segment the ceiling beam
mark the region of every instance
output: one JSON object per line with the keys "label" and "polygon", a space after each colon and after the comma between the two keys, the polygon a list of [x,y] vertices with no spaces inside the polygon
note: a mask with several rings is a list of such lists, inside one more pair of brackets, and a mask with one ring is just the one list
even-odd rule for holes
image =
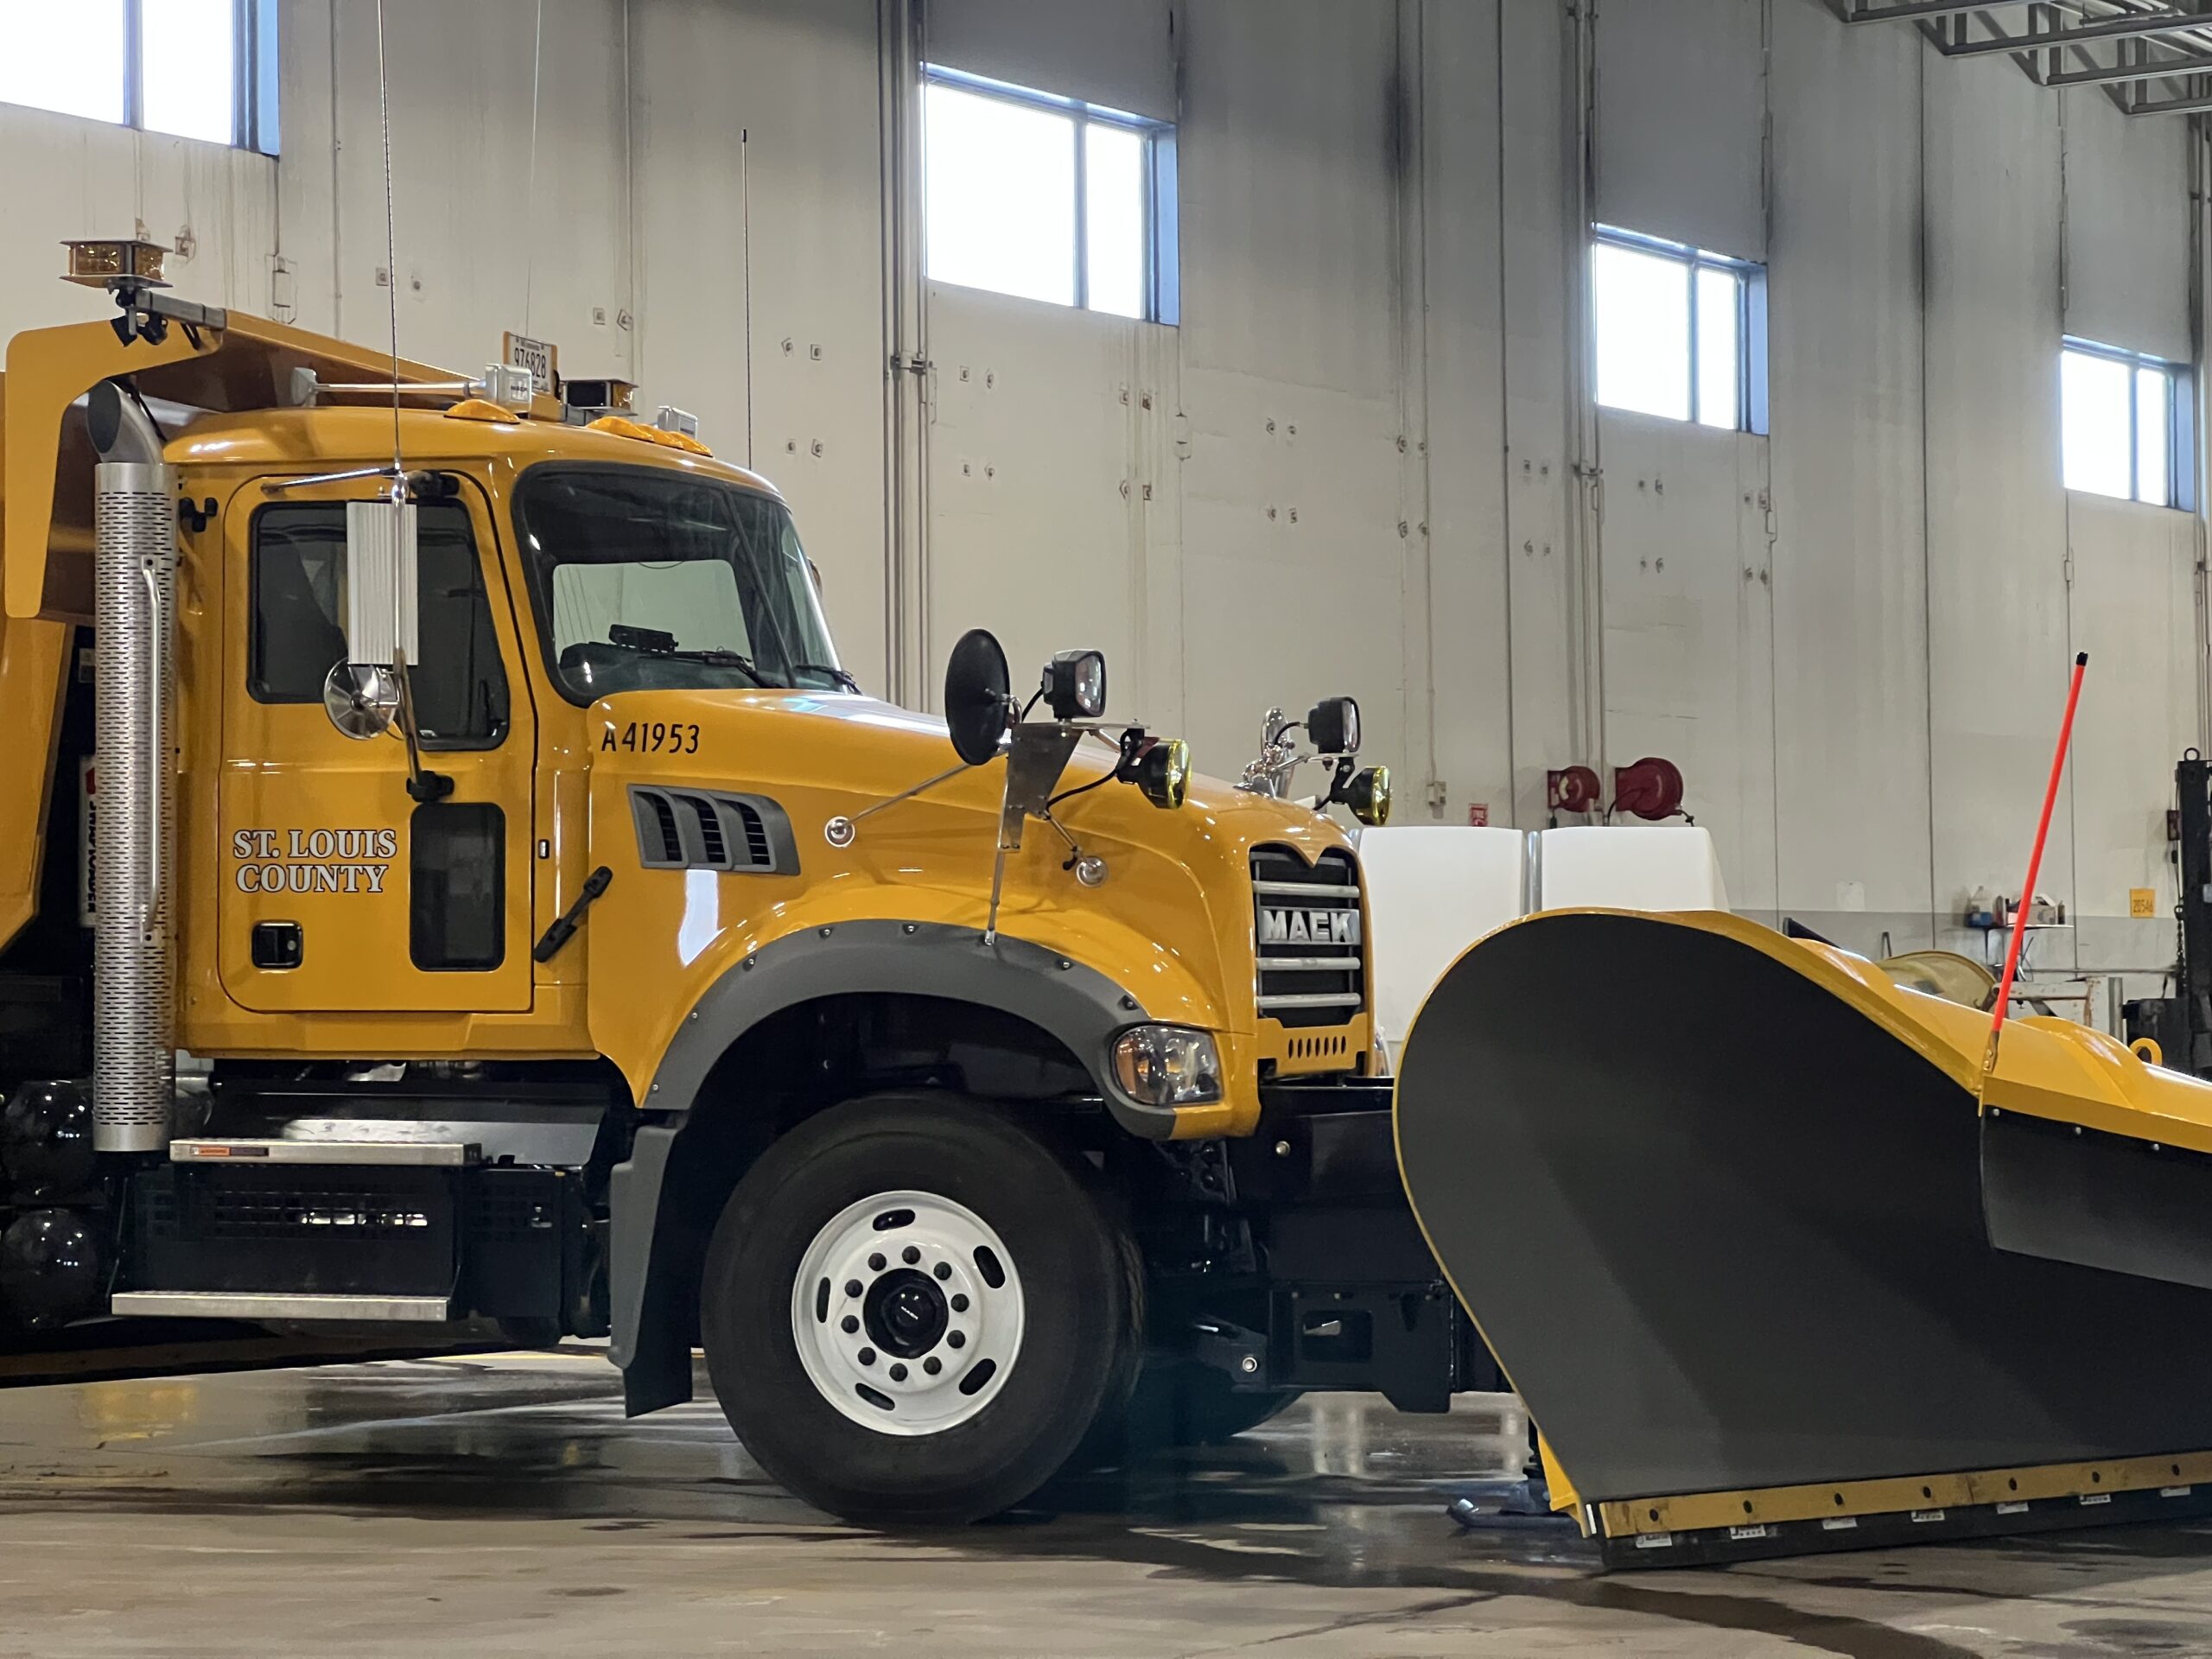
{"label": "ceiling beam", "polygon": [[2162,101],[2138,104],[2132,103],[2123,106],[2130,117],[2168,115],[2194,115],[2212,111],[2212,95],[2208,95]]}
{"label": "ceiling beam", "polygon": [[2079,46],[2170,34],[2212,26],[2212,15],[2194,11],[2152,13],[2094,20],[2048,32],[2031,32],[2017,35],[1998,35],[1990,38],[1960,41],[1936,40],[1937,48],[1948,57],[1966,57]]}
{"label": "ceiling beam", "polygon": [[2107,85],[2155,79],[2173,76],[2212,73],[2212,53],[2162,59],[2127,61],[2040,73],[2031,71],[2040,85],[2053,88],[2086,85]]}
{"label": "ceiling beam", "polygon": [[1852,23],[1872,23],[1898,21],[1936,19],[1993,10],[2003,5],[2025,3],[2030,0],[1842,0],[1844,21]]}

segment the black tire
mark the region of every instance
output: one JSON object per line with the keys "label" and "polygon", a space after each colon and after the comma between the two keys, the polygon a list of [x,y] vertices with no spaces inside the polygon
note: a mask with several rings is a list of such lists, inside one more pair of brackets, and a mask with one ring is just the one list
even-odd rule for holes
{"label": "black tire", "polygon": [[[709,1246],[702,1282],[702,1337],[713,1386],[732,1427],[765,1471],[810,1504],[865,1525],[958,1524],[992,1516],[1030,1496],[1066,1461],[1099,1413],[1127,1398],[1140,1352],[1143,1291],[1133,1243],[1111,1214],[1088,1166],[1050,1147],[1007,1114],[961,1097],[934,1094],[861,1099],[821,1113],[772,1146],[734,1191]],[[936,1433],[900,1436],[864,1427],[824,1397],[801,1362],[792,1322],[793,1283],[815,1236],[849,1206],[883,1192],[932,1192],[964,1206],[995,1231],[1014,1259],[1024,1304],[1021,1343],[995,1393],[976,1414]]]}

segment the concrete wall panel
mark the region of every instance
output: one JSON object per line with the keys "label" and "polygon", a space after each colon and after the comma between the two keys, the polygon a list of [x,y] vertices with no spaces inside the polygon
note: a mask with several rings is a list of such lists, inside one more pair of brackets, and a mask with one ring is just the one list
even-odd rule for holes
{"label": "concrete wall panel", "polygon": [[1600,9],[1596,31],[1596,69],[1599,117],[1596,128],[1594,216],[1601,222],[1748,259],[1765,255],[1764,127],[1766,99],[1763,0],[1635,0]]}

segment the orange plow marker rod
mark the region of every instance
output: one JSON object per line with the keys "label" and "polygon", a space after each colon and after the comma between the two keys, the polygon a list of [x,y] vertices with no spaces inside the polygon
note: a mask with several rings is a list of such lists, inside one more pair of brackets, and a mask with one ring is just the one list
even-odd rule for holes
{"label": "orange plow marker rod", "polygon": [[1983,1070],[1984,1082],[1995,1070],[2000,1036],[2022,952],[2027,916],[2031,914],[2040,865],[2070,743],[2070,734],[2086,671],[2088,653],[2082,652],[2075,658],[2053,763],[2032,847],[2025,883],[2019,899],[2020,913],[2012,928],[2003,973],[1993,1008]]}

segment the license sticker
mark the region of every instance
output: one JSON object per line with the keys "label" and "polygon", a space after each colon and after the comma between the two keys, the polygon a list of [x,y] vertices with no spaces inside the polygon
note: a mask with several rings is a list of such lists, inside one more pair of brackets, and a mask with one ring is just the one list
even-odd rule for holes
{"label": "license sticker", "polygon": [[1636,1547],[1640,1549],[1650,1549],[1670,1547],[1673,1542],[1671,1533],[1662,1532],[1638,1535],[1636,1540]]}
{"label": "license sticker", "polygon": [[1999,1502],[1994,1506],[1996,1514],[2002,1516],[2025,1513],[2030,1510],[2031,1506],[2027,1502],[2020,1501]]}
{"label": "license sticker", "polygon": [[1829,1531],[1856,1529],[1857,1522],[1855,1516],[1826,1517],[1821,1522],[1822,1529]]}
{"label": "license sticker", "polygon": [[2079,1494],[2078,1502],[2082,1506],[2107,1504],[2111,1500],[2111,1494],[2107,1493]]}
{"label": "license sticker", "polygon": [[1942,1522],[1946,1517],[1946,1510],[1942,1509],[1910,1511],[1910,1520],[1916,1523],[1927,1523]]}
{"label": "license sticker", "polygon": [[1729,1538],[1732,1541],[1762,1540],[1770,1535],[1770,1529],[1763,1523],[1745,1526],[1732,1526],[1729,1529]]}

